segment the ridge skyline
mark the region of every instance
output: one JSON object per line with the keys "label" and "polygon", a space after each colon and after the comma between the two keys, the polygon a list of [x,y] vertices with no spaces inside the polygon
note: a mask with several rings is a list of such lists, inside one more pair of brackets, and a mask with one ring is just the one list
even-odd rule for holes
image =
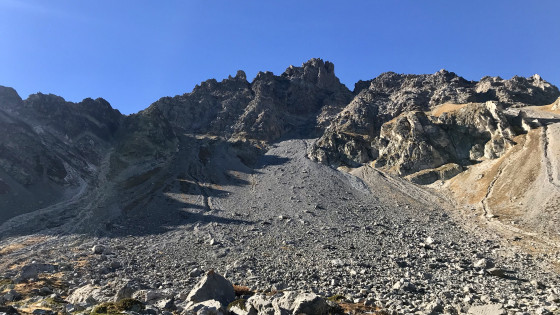
{"label": "ridge skyline", "polygon": [[[16,87],[0,83],[0,86],[2,86],[14,89],[18,95],[23,100],[27,100],[30,96],[39,94],[48,95],[54,95],[61,98],[66,102],[73,103],[79,103],[89,99],[100,99],[108,103],[112,108],[117,110],[122,114],[126,116],[136,114],[148,108],[162,98],[179,96],[189,94],[204,83],[211,81],[215,81],[221,83],[229,79],[233,79],[241,73],[243,74],[244,80],[250,84],[254,83],[260,73],[272,73],[272,75],[279,77],[283,75],[292,67],[302,67],[314,60],[318,60],[324,62],[325,64],[329,63],[335,65],[335,71],[334,76],[339,79],[341,84],[346,87],[349,91],[355,95],[357,94],[355,85],[360,83],[374,80],[386,74],[395,74],[401,76],[406,76],[410,75],[415,76],[434,75],[443,71],[454,75],[469,82],[478,82],[486,77],[496,78],[504,80],[510,80],[517,77],[528,79],[537,76],[554,87],[559,86],[543,77],[538,73],[526,76],[517,74],[513,74],[511,77],[495,76],[489,74],[481,76],[478,80],[474,79],[470,79],[454,71],[444,68],[442,68],[432,73],[411,73],[391,71],[385,71],[368,79],[359,79],[348,84],[342,80],[336,71],[336,64],[328,60],[319,57],[315,57],[307,60],[299,66],[289,65],[280,73],[267,70],[261,70],[256,72],[254,76],[247,76],[247,71],[243,69],[239,69],[235,71],[235,75],[232,73],[222,78],[208,78],[196,84],[188,91],[188,87],[184,91],[173,95],[161,95],[154,100],[144,105],[138,105],[137,110],[133,112],[128,112],[124,111],[116,104],[112,102],[106,97],[102,95],[95,96],[91,95],[85,97],[81,99],[70,99],[65,95],[56,93],[49,91],[39,91],[31,93],[26,96]],[[250,77],[253,79],[249,80]]]}
{"label": "ridge skyline", "polygon": [[335,2],[231,3],[224,1],[200,4],[173,0],[163,5],[155,5],[149,1],[138,1],[133,5],[106,1],[89,3],[55,0],[47,4],[36,0],[0,0],[0,44],[5,48],[0,53],[1,65],[0,84],[14,87],[24,96],[40,91],[61,95],[73,102],[89,97],[103,97],[125,114],[136,112],[163,95],[178,95],[209,78],[224,78],[242,68],[251,79],[260,69],[281,73],[287,66],[318,56],[336,63],[340,80],[349,88],[355,81],[368,79],[387,71],[399,73],[433,73],[442,68],[451,69],[469,80],[477,80],[486,75],[509,78],[516,74],[526,77],[537,73],[556,86],[560,85],[559,61],[555,53],[560,47],[556,13],[560,10],[560,2],[548,0],[531,3],[524,1],[451,3],[447,2],[419,3],[361,2],[357,5]]}

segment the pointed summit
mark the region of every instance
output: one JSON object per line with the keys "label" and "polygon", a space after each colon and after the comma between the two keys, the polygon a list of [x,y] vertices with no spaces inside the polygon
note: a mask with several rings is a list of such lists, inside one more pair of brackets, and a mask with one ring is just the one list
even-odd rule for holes
{"label": "pointed summit", "polygon": [[10,87],[0,86],[0,108],[10,109],[14,109],[22,104],[22,100],[18,93],[14,89]]}
{"label": "pointed summit", "polygon": [[326,62],[319,58],[312,58],[306,62],[300,67],[289,66],[282,75],[282,76],[292,80],[301,80],[315,84],[319,87],[328,89],[333,88],[340,84],[339,79],[335,75],[334,68],[334,64],[326,60]]}
{"label": "pointed summit", "polygon": [[240,80],[244,80],[248,79],[246,77],[246,73],[242,70],[238,70],[236,74],[235,78]]}

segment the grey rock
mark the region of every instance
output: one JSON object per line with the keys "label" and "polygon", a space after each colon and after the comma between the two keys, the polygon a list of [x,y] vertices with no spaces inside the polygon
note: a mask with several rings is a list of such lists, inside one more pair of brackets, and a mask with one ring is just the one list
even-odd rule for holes
{"label": "grey rock", "polygon": [[101,288],[93,285],[86,285],[76,289],[68,296],[67,301],[72,304],[78,305],[82,304],[89,305],[93,305],[105,301],[106,299]]}
{"label": "grey rock", "polygon": [[39,290],[39,294],[45,296],[53,294],[53,290],[51,288],[47,287],[41,287]]}
{"label": "grey rock", "polygon": [[506,311],[501,304],[486,304],[488,305],[474,306],[469,308],[468,313],[470,315],[504,315],[508,313]]}
{"label": "grey rock", "polygon": [[235,293],[231,282],[212,270],[210,270],[196,285],[190,292],[185,300],[197,303],[209,300],[215,300],[225,305],[227,305],[235,299]]}
{"label": "grey rock", "polygon": [[152,304],[159,300],[163,298],[163,296],[160,292],[152,290],[139,290],[135,292],[134,292],[132,296],[132,298],[133,298],[145,303]]}
{"label": "grey rock", "polygon": [[36,263],[32,263],[30,264],[24,265],[16,278],[16,281],[22,281],[38,277],[39,273],[52,273],[56,271],[56,266],[52,264]]}
{"label": "grey rock", "polygon": [[426,314],[433,315],[441,313],[444,311],[444,308],[441,302],[442,301],[437,300],[429,303],[425,308],[425,310]]}
{"label": "grey rock", "polygon": [[[237,305],[229,306],[228,309],[230,313],[230,314],[241,315],[247,315],[249,314],[250,306],[247,306],[246,302],[244,305]],[[253,312],[254,314],[254,309]]]}
{"label": "grey rock", "polygon": [[188,307],[182,314],[187,315],[195,314],[198,315],[224,315],[228,313],[223,306],[219,301],[213,300],[205,300],[207,301],[200,302]]}
{"label": "grey rock", "polygon": [[173,311],[177,309],[174,299],[162,299],[157,302],[156,305],[159,309],[169,311]]}
{"label": "grey rock", "polygon": [[116,288],[117,292],[114,297],[115,301],[118,301],[125,298],[132,298],[136,290],[135,286],[131,283],[130,282],[126,282],[121,284]]}
{"label": "grey rock", "polygon": [[259,294],[255,294],[248,299],[246,303],[247,309],[248,314],[254,315],[259,314],[275,315],[276,310],[271,299],[264,295]]}
{"label": "grey rock", "polygon": [[482,269],[490,268],[494,266],[494,264],[491,260],[484,258],[482,258],[474,263],[473,266],[476,268],[484,268]]}
{"label": "grey rock", "polygon": [[111,269],[117,269],[121,267],[122,267],[122,265],[119,261],[115,260],[114,260],[112,261],[111,261],[109,266],[110,266]]}
{"label": "grey rock", "polygon": [[20,299],[21,298],[21,294],[17,292],[18,291],[11,289],[0,298],[4,301],[12,302]]}
{"label": "grey rock", "polygon": [[203,271],[202,270],[198,268],[194,268],[189,274],[190,277],[197,277],[203,274],[205,272]]}
{"label": "grey rock", "polygon": [[485,270],[489,273],[488,274],[498,277],[505,277],[506,275],[506,271],[500,268],[495,267]]}
{"label": "grey rock", "polygon": [[329,305],[328,305],[324,299],[317,295],[312,293],[304,293],[306,294],[301,294],[297,296],[293,304],[293,314],[302,314],[300,313],[309,314],[328,314],[330,309]]}
{"label": "grey rock", "polygon": [[544,287],[542,283],[539,281],[535,279],[534,279],[530,281],[530,284],[534,287],[538,289],[542,289]]}
{"label": "grey rock", "polygon": [[94,245],[91,250],[92,253],[95,254],[103,254],[105,251],[105,246],[98,244],[99,245]]}

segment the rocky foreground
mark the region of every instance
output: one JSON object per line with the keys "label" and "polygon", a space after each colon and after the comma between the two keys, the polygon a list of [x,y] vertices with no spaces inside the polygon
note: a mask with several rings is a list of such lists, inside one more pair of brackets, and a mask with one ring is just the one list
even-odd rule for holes
{"label": "rocky foreground", "polygon": [[559,90],[539,77],[503,79],[486,77],[475,83],[443,70],[431,75],[384,74],[372,80],[358,82],[352,92],[339,82],[331,63],[314,58],[300,67],[289,67],[282,75],[262,72],[250,83],[243,72],[222,81],[208,80],[184,95],[162,98],[138,114],[123,116],[102,99],[71,103],[55,95],[35,94],[24,100],[12,89],[0,87],[0,312],[27,314],[73,313],[78,314],[300,314],[357,313],[390,314],[550,314],[560,313],[560,246],[558,240],[560,193],[560,131]]}

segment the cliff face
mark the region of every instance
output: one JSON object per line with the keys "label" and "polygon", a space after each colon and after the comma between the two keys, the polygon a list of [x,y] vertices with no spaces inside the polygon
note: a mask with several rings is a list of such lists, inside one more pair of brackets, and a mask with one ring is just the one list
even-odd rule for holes
{"label": "cliff face", "polygon": [[[132,116],[123,116],[106,101],[100,98],[95,100],[89,98],[77,103],[68,102],[57,95],[33,94],[23,101],[14,89],[2,87],[0,93],[0,183],[1,188],[0,209],[0,220],[4,221],[9,217],[41,208],[80,196],[98,186],[111,171],[115,173],[127,167],[143,163],[151,163],[176,151],[175,147],[169,148],[174,141],[174,135],[167,121],[162,116],[146,111]],[[125,164],[115,162],[127,160]]]}
{"label": "cliff face", "polygon": [[346,105],[352,95],[334,74],[334,64],[318,59],[313,59],[298,67],[291,66],[279,77],[269,72],[259,72],[253,82],[249,83],[244,72],[240,71],[234,76],[219,82],[213,79],[204,82],[190,93],[179,96],[162,98],[150,106],[161,111],[174,128],[188,132],[221,136],[227,139],[238,138],[246,138],[269,142],[276,140],[290,133],[296,135],[304,135],[325,124],[316,123],[318,116],[327,121],[329,115]]}
{"label": "cliff face", "polygon": [[468,81],[451,72],[441,70],[433,75],[402,75],[389,72],[369,81],[361,81],[356,84],[355,89],[356,96],[334,119],[315,145],[310,155],[312,159],[333,165],[344,164],[354,166],[377,159],[379,155],[379,138],[382,125],[403,113],[414,111],[429,111],[442,104],[454,104],[481,103],[489,101],[497,102],[501,108],[518,107],[533,105],[547,105],[553,102],[560,93],[558,89],[537,75],[527,78],[515,77],[509,80],[504,80],[498,77],[485,77],[480,82]]}
{"label": "cliff face", "polygon": [[[110,216],[147,207],[154,192],[171,186],[169,175],[199,183],[195,191],[202,194],[201,182],[229,178],[228,163],[252,168],[258,154],[278,140],[293,138],[319,138],[307,152],[310,159],[335,166],[342,165],[357,166],[372,162],[379,168],[412,178],[416,173],[439,169],[431,178],[449,177],[472,163],[501,156],[513,143],[513,137],[521,132],[528,123],[522,119],[505,115],[505,108],[552,104],[560,95],[559,90],[536,75],[529,78],[515,77],[509,80],[488,76],[477,82],[467,80],[444,70],[428,75],[404,75],[389,72],[371,80],[357,82],[353,93],[343,85],[335,75],[333,63],[312,59],[298,67],[290,66],[280,75],[261,71],[251,83],[243,71],[220,82],[213,79],[201,83],[189,93],[160,99],[143,111],[129,116],[122,115],[102,99],[86,99],[78,103],[71,103],[56,95],[33,94],[23,101],[12,88],[0,87],[0,207],[3,211],[0,220],[96,192],[95,201],[88,206],[96,209],[118,209],[102,215]],[[221,164],[211,160],[219,155],[227,155]],[[424,179],[414,181],[424,183],[430,181]]]}
{"label": "cliff face", "polygon": [[[474,103],[451,112],[445,112],[438,117],[430,116],[418,111],[405,113],[382,126],[379,139],[379,156],[375,163],[376,167],[383,168],[402,176],[413,174],[424,170],[435,169],[448,164],[453,164],[453,168],[459,170],[464,166],[479,162],[484,159],[494,159],[503,155],[514,143],[513,138],[516,134],[502,110],[494,101],[480,104]],[[432,181],[445,178],[432,177]]]}

